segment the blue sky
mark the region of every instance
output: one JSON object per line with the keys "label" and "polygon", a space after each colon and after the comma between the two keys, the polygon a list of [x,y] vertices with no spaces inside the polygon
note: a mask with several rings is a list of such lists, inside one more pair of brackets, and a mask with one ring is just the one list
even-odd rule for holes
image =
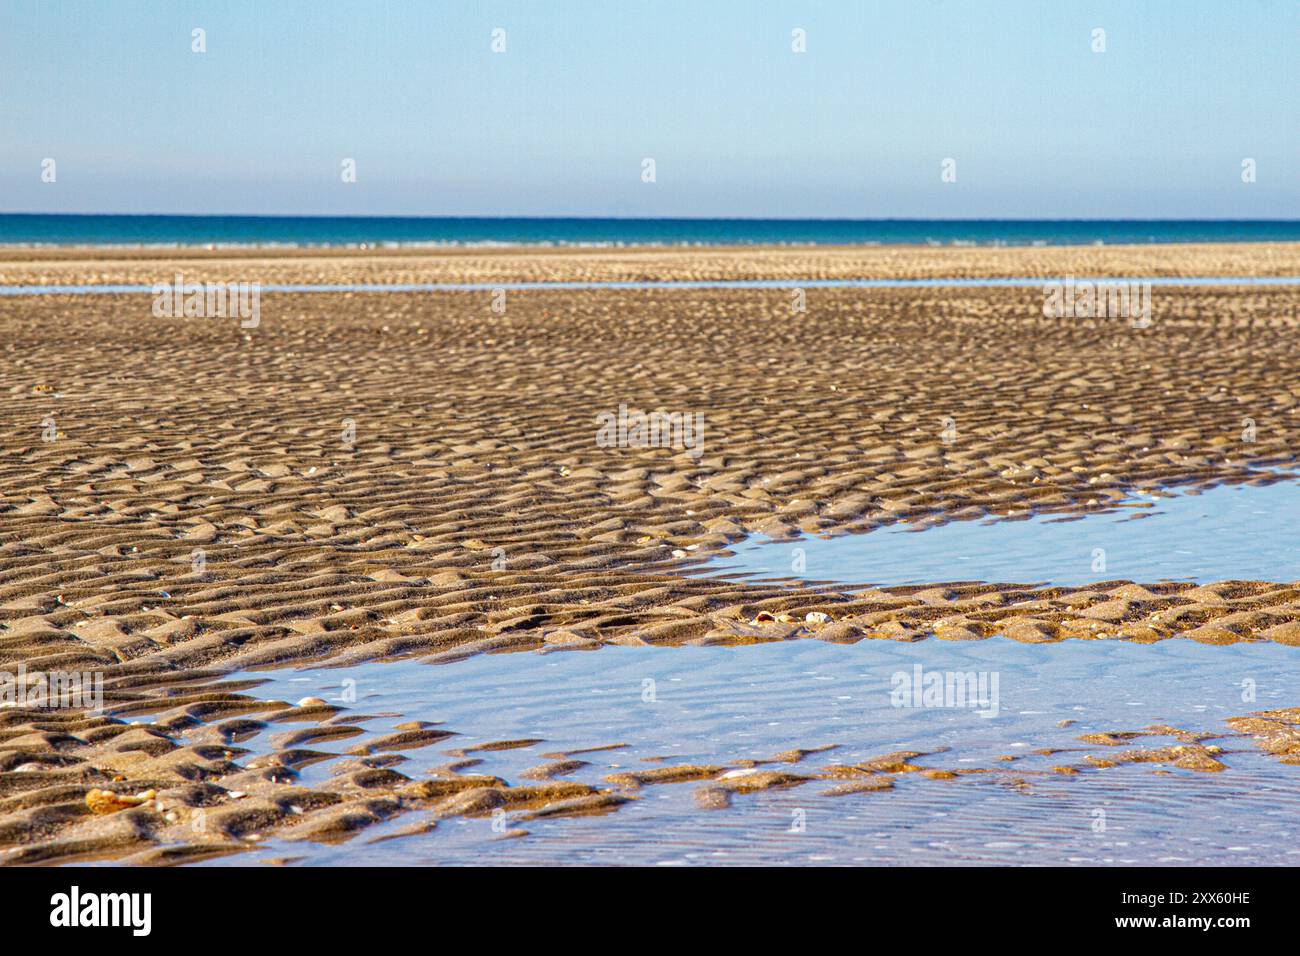
{"label": "blue sky", "polygon": [[[171,2],[0,0],[0,211],[431,215],[1125,218],[1300,218],[1300,4],[1293,0],[1131,2],[858,0],[782,3],[757,0],[513,0]],[[356,159],[357,182],[340,182],[342,159]],[[194,27],[206,30],[207,53],[190,52]],[[941,183],[940,163],[955,158],[957,182]],[[1241,183],[1242,159],[1256,160],[1257,182]],[[41,183],[41,161],[57,162],[57,183]],[[491,30],[506,30],[506,53],[492,53]],[[790,50],[794,28],[806,30],[807,53]],[[640,179],[645,157],[656,159],[656,183]],[[1093,29],[1105,29],[1106,52],[1092,52]]]}

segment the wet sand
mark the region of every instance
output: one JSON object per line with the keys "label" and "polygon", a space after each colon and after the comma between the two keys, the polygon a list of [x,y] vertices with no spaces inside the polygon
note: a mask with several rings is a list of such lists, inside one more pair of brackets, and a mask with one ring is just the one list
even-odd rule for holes
{"label": "wet sand", "polygon": [[[274,706],[214,679],[244,669],[326,662],[337,666],[412,654],[442,663],[482,652],[591,649],[607,644],[741,644],[806,637],[830,641],[1012,638],[1034,644],[1075,638],[1300,644],[1300,582],[1185,584],[1103,581],[1078,589],[945,582],[853,592],[838,586],[751,584],[695,577],[686,572],[744,536],[861,532],[889,524],[1104,510],[1137,488],[1276,480],[1255,469],[1292,464],[1300,424],[1299,289],[1157,288],[1150,329],[1119,319],[1045,319],[1037,289],[809,289],[803,314],[782,290],[511,292],[501,314],[488,293],[264,294],[257,329],[223,318],[155,318],[148,295],[0,298],[0,437],[0,670],[103,672],[106,715],[0,708],[0,863],[112,857],[163,863],[231,852],[285,831],[334,839],[411,809],[463,799],[437,812],[541,811],[561,800],[602,812],[622,793],[555,780],[482,782],[466,767],[438,786],[407,779],[370,752],[355,773],[312,788],[295,784],[296,754],[254,767],[230,746],[269,717],[297,734],[282,751],[343,750],[362,730],[336,705]],[[497,281],[573,278],[767,278],[855,276],[1300,274],[1300,249],[1283,245],[1056,249],[691,250],[219,255],[0,252],[2,283],[169,282],[180,264],[189,280],[308,282]],[[621,406],[704,414],[703,451],[599,446],[597,416]],[[1290,711],[1256,727],[1283,756],[1298,752]],[[154,794],[131,807],[91,793]],[[430,728],[410,726],[394,747],[427,738]]]}

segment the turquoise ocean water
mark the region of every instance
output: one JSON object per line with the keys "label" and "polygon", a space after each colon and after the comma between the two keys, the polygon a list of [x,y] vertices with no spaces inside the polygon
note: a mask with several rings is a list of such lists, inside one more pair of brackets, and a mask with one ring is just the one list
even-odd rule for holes
{"label": "turquoise ocean water", "polygon": [[1064,245],[1193,242],[1253,242],[1300,241],[1300,220],[945,220],[661,219],[180,216],[0,214],[0,245],[211,245],[286,245],[295,246],[528,244],[533,245],[913,244],[960,245]]}

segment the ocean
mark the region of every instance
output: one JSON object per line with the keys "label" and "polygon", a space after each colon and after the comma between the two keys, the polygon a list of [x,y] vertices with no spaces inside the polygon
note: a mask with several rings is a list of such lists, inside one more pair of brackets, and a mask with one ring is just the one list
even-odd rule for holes
{"label": "ocean", "polygon": [[223,246],[557,245],[570,246],[775,244],[942,245],[1012,246],[1159,243],[1300,241],[1300,220],[897,220],[503,218],[113,215],[0,214],[0,245]]}

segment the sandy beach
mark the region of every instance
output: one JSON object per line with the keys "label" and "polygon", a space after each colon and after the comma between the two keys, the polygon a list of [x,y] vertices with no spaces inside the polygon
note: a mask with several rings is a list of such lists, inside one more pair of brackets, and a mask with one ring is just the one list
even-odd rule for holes
{"label": "sandy beach", "polygon": [[188,280],[281,283],[373,284],[592,281],[596,282],[881,279],[1094,276],[1295,276],[1300,274],[1300,243],[1251,242],[1238,244],[1208,243],[1017,247],[826,246],[782,246],[544,247],[514,248],[470,247],[355,249],[245,248],[9,247],[0,256],[0,285],[149,284],[172,281],[179,270]]}
{"label": "sandy beach", "polygon": [[[1075,640],[1300,646],[1300,581],[1187,583],[1116,579],[1076,588],[943,577],[923,585],[857,589],[813,582],[742,581],[698,574],[701,564],[755,534],[778,540],[1046,514],[1074,517],[1113,509],[1136,490],[1270,484],[1293,472],[1300,433],[1300,286],[1158,286],[1148,328],[1110,317],[1046,318],[1039,288],[807,288],[799,310],[789,288],[263,294],[256,328],[227,317],[157,317],[150,294],[0,296],[0,671],[102,673],[104,712],[0,707],[0,864],[106,859],[158,865],[235,854],[267,839],[337,841],[394,818],[426,831],[438,820],[504,810],[512,819],[613,813],[648,788],[690,784],[702,813],[761,791],[824,778],[854,794],[885,790],[903,773],[940,787],[958,773],[907,751],[831,766],[814,749],[747,764],[667,764],[617,772],[601,784],[564,780],[572,754],[552,754],[536,772],[508,779],[476,770],[471,750],[417,776],[403,771],[403,753],[454,746],[453,730],[408,716],[382,737],[367,736],[362,710],[317,698],[266,700],[246,681],[249,670],[307,665],[344,668],[407,656],[448,665],[479,654],[517,652],[523,667],[539,652],[675,645],[736,646],[796,639],[1055,643]],[[468,250],[0,250],[0,285],[147,284],[170,281],[345,284],[890,278],[1300,276],[1300,244],[1067,248],[791,248]],[[1300,763],[1300,698],[1251,707],[1198,727],[1113,726],[1106,758],[1069,757],[1047,772],[1086,776],[1129,763],[1230,774],[1220,737],[1284,764]],[[649,448],[600,435],[621,417],[660,410],[703,425],[687,440]],[[296,773],[325,754],[346,754],[345,771],[305,786]],[[239,744],[269,727],[278,733],[273,753],[252,753]]]}

